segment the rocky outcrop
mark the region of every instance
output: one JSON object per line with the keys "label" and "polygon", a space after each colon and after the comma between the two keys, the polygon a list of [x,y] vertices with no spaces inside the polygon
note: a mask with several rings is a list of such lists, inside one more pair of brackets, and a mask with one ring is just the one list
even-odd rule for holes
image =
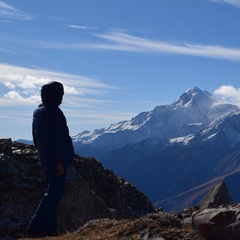
{"label": "rocky outcrop", "polygon": [[[58,217],[60,226],[62,231],[73,231],[82,226],[88,221],[93,219],[106,218],[112,219],[117,218],[127,218],[131,219],[139,217],[148,213],[154,213],[155,209],[147,197],[141,192],[136,189],[133,185],[114,175],[112,171],[104,168],[98,161],[93,158],[83,158],[76,155],[73,164],[69,170],[67,188],[63,199],[59,207]],[[1,179],[0,184],[1,197],[0,208],[0,238],[9,236],[14,238],[24,236],[28,223],[44,192],[45,184],[45,178],[40,166],[36,150],[32,145],[28,145],[11,141],[11,139],[0,139],[0,175]]]}
{"label": "rocky outcrop", "polygon": [[233,205],[233,202],[226,185],[223,181],[215,186],[202,203],[199,211],[193,213],[192,218],[192,225],[195,233],[202,237],[206,240],[218,239],[219,240],[240,240],[240,205]]}
{"label": "rocky outcrop", "polygon": [[203,201],[201,204],[200,209],[203,210],[209,208],[215,208],[222,205],[229,205],[233,204],[233,201],[228,189],[225,183],[224,182],[220,182],[214,187]]}

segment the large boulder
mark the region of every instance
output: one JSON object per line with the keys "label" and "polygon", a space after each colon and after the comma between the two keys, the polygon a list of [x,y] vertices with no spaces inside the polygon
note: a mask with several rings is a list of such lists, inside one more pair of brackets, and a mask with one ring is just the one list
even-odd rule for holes
{"label": "large boulder", "polygon": [[[149,213],[154,213],[155,209],[147,197],[141,192],[136,189],[133,185],[114,175],[112,171],[104,168],[101,163],[93,158],[83,158],[76,155],[73,164],[69,170],[67,186],[64,197],[59,207],[58,214],[59,223],[63,231],[73,231],[85,224],[88,220],[103,218],[136,218]],[[1,178],[0,185],[1,196],[0,211],[0,238],[7,236],[14,238],[25,236],[27,226],[31,217],[40,201],[44,193],[45,185],[45,177],[41,169],[38,158],[37,151],[33,146],[14,142],[9,139],[0,140],[0,174]]]}
{"label": "large boulder", "polygon": [[220,207],[218,208],[206,209],[193,215],[192,219],[193,227],[195,234],[202,236],[206,240],[240,240],[240,206],[234,206],[232,207],[224,207],[226,208]]}
{"label": "large boulder", "polygon": [[215,186],[203,201],[200,207],[200,210],[192,214],[192,224],[195,234],[202,236],[206,240],[211,240],[215,239],[220,240],[240,240],[240,205],[233,205],[233,202],[231,196],[225,183],[221,182]]}

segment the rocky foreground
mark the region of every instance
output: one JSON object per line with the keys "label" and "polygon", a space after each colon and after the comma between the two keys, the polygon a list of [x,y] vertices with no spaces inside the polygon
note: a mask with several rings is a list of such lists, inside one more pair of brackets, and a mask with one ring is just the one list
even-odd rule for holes
{"label": "rocky foreground", "polygon": [[[165,240],[170,239],[174,240],[207,239],[230,240],[240,239],[240,206],[233,203],[225,183],[219,183],[206,198],[200,207],[190,207],[178,213],[170,213],[160,209],[156,209],[145,195],[123,179],[115,176],[112,171],[105,169],[95,158],[82,158],[76,155],[74,163],[69,172],[67,189],[64,197],[60,205],[58,214],[60,235],[53,237],[47,237],[43,239],[72,239],[91,240],[140,239]],[[45,182],[38,159],[36,149],[32,146],[14,142],[9,139],[0,139],[0,189],[1,193],[0,210],[0,239],[25,239],[26,229],[29,221],[44,192]]]}
{"label": "rocky foreground", "polygon": [[[55,239],[68,240],[72,239],[83,240],[121,240],[146,239],[159,240],[170,239],[175,240],[182,239],[189,240],[194,239],[198,240],[203,239],[193,233],[192,229],[191,224],[186,223],[173,214],[163,212],[158,214],[151,214],[147,216],[138,218],[133,220],[126,219],[118,220],[103,219],[95,220],[90,221],[82,227],[76,231],[71,233],[67,233],[56,237],[48,237],[43,239]],[[26,240],[30,238],[22,238]]]}

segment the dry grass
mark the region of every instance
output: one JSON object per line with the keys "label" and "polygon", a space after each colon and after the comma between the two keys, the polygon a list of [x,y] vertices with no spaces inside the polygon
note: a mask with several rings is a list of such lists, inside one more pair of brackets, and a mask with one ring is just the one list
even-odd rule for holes
{"label": "dry grass", "polygon": [[[160,219],[144,218],[140,218],[133,220],[118,220],[120,221],[106,219],[94,220],[89,222],[83,227],[76,231],[72,233],[66,233],[62,235],[54,237],[36,238],[34,239],[55,240],[73,240],[71,239],[80,240],[128,240],[143,239],[148,235],[149,238],[154,237],[162,237],[167,240],[177,240],[181,239],[188,240],[203,240],[199,237],[193,235],[191,225],[186,223],[182,223],[178,226],[174,226],[169,221],[169,226],[165,226],[166,224],[161,224]],[[23,238],[20,240],[28,240],[31,238]]]}

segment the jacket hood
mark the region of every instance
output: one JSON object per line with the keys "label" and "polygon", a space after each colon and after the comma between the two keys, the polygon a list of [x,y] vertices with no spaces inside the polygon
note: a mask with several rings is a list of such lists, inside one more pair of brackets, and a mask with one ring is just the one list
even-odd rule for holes
{"label": "jacket hood", "polygon": [[62,84],[60,82],[52,81],[42,86],[41,93],[41,97],[43,105],[57,105],[57,106],[61,104],[64,93],[64,89]]}

